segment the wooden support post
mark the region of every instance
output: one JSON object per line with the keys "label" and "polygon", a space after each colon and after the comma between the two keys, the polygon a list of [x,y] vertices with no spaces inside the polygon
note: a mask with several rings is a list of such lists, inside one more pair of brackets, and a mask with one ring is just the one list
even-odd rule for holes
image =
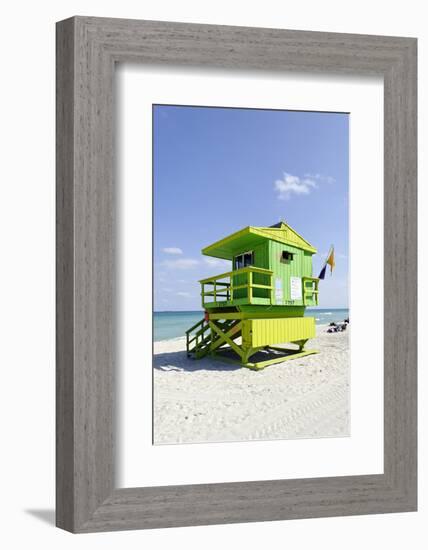
{"label": "wooden support post", "polygon": [[210,329],[211,338],[210,339],[210,352],[212,352],[214,348],[213,347],[215,336],[215,334],[212,328],[212,322],[210,321],[208,321]]}
{"label": "wooden support post", "polygon": [[[212,336],[211,351],[212,351],[219,347],[226,342],[236,353],[242,359],[243,352],[241,348],[234,342],[232,338],[237,336],[241,330],[242,326],[242,322],[239,322],[233,325],[227,332],[223,332],[220,326],[218,326],[216,322],[210,320],[209,322],[212,332],[213,338]],[[214,335],[218,336],[217,337],[214,343]]]}
{"label": "wooden support post", "polygon": [[252,296],[253,288],[252,290],[253,279],[253,275],[252,271],[250,271],[247,273],[248,283],[248,291],[247,289],[248,294],[248,298],[249,304],[252,304]]}
{"label": "wooden support post", "polygon": [[293,342],[294,343],[299,346],[299,351],[302,351],[305,345],[308,340],[309,339],[305,339],[301,340]]}

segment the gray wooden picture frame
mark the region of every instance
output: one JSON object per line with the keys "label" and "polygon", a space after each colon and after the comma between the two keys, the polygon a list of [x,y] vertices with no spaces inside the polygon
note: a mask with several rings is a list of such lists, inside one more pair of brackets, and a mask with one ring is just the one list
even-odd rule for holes
{"label": "gray wooden picture frame", "polygon": [[[416,282],[417,256],[416,181],[417,175],[416,38],[392,37],[83,17],[74,17],[57,23],[57,403],[56,488],[57,526],[73,532],[86,532],[364,514],[415,511],[417,506],[417,293]],[[115,324],[115,211],[114,152],[114,70],[117,62],[213,67],[257,71],[303,71],[384,76],[384,469],[384,474],[341,477],[118,489],[114,484],[115,452]]]}

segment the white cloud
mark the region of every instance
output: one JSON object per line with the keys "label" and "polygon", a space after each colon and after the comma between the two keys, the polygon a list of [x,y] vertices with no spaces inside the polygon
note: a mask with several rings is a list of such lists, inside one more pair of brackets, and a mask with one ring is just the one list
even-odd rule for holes
{"label": "white cloud", "polygon": [[315,174],[306,173],[304,176],[306,178],[317,181],[323,183],[327,183],[331,184],[335,183],[335,179],[333,177],[324,175],[319,173]]}
{"label": "white cloud", "polygon": [[184,297],[186,298],[191,296],[192,295],[188,292],[179,291],[181,292],[177,292],[177,296]]}
{"label": "white cloud", "polygon": [[169,269],[178,269],[182,270],[189,269],[193,268],[199,264],[199,261],[195,259],[185,258],[179,258],[181,259],[168,260],[164,260],[161,265]]}
{"label": "white cloud", "polygon": [[181,248],[175,247],[165,247],[167,248],[163,248],[162,251],[167,254],[175,255],[179,255],[183,254],[183,252]]}
{"label": "white cloud", "polygon": [[276,180],[274,185],[275,189],[278,193],[278,198],[282,200],[286,200],[290,198],[292,194],[299,195],[308,195],[313,189],[318,188],[320,184],[332,184],[336,181],[333,177],[324,175],[319,173],[313,174],[305,173],[303,177],[298,176],[285,172],[282,180]]}
{"label": "white cloud", "polygon": [[297,176],[284,172],[284,176],[282,180],[276,180],[274,185],[275,189],[278,193],[278,199],[285,200],[289,199],[292,194],[301,195],[306,195],[310,193],[312,189],[317,187],[317,184],[315,180],[307,177],[301,178]]}

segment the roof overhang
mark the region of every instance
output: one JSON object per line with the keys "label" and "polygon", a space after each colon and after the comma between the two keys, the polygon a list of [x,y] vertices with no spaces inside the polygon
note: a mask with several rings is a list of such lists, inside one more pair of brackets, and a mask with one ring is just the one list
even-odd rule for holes
{"label": "roof overhang", "polygon": [[202,249],[202,254],[214,257],[228,260],[232,260],[235,255],[250,250],[260,244],[266,239],[275,241],[297,249],[303,249],[313,254],[318,251],[289,227],[289,229],[298,237],[298,241],[285,238],[283,230],[249,226],[228,236]]}
{"label": "roof overhang", "polygon": [[263,237],[256,235],[251,231],[252,227],[247,227],[226,237],[202,249],[202,254],[209,256],[230,260],[232,260],[235,255],[239,253],[250,249],[262,243],[264,239]]}

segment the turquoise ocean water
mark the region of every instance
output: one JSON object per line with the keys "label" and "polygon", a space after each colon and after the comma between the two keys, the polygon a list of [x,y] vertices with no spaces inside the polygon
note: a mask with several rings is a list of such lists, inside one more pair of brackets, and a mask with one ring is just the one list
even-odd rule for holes
{"label": "turquoise ocean water", "polygon": [[[185,336],[185,331],[202,319],[203,315],[203,311],[178,311],[174,312],[154,312],[153,320],[154,332],[154,340],[157,341],[172,339]],[[318,308],[314,309],[307,309],[304,316],[310,316],[315,317],[316,324],[327,324],[333,321],[342,321],[349,316],[349,309],[325,309]]]}

